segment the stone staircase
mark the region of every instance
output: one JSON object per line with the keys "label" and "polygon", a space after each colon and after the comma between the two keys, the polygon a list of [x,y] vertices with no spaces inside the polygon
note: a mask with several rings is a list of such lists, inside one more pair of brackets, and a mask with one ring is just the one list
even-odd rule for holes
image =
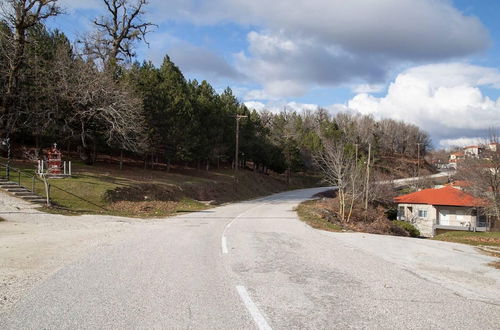
{"label": "stone staircase", "polygon": [[32,203],[38,204],[42,204],[46,203],[46,199],[39,195],[22,186],[15,182],[9,181],[5,179],[0,178],[0,188],[22,199]]}

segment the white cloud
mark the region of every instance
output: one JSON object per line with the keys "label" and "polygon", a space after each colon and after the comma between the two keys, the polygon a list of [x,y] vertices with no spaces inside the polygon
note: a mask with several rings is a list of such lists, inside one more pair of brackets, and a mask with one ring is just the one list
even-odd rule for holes
{"label": "white cloud", "polygon": [[459,137],[461,138],[448,139],[444,139],[440,140],[439,145],[442,148],[447,149],[451,149],[457,147],[462,147],[470,145],[476,145],[481,144],[484,139],[479,137],[469,138],[463,137]]}
{"label": "white cloud", "polygon": [[362,85],[358,85],[351,87],[352,91],[359,94],[360,93],[377,93],[381,92],[385,89],[385,85],[383,84],[360,84]]}
{"label": "white cloud", "polygon": [[266,104],[262,103],[263,102],[253,101],[248,101],[243,103],[245,104],[245,105],[248,109],[253,110],[261,111],[265,109],[266,109]]}
{"label": "white cloud", "polygon": [[[165,22],[179,21],[202,25],[233,23],[242,26],[251,26],[253,30],[247,36],[248,48],[235,56],[235,70],[242,73],[241,79],[249,78],[262,86],[262,92],[272,98],[297,97],[316,87],[357,86],[359,92],[374,92],[386,80],[388,75],[403,64],[426,63],[467,56],[487,48],[490,41],[488,32],[477,18],[465,15],[455,8],[450,0],[297,0],[293,1],[285,0],[207,0],[152,0],[145,10],[148,19],[160,25]],[[180,60],[190,57],[189,66],[199,71],[208,65],[217,73],[223,71],[233,78],[238,75],[212,54],[208,58],[190,53],[187,57],[179,56]],[[70,10],[103,8],[102,3],[98,0],[81,1],[73,0],[62,0]]]}
{"label": "white cloud", "polygon": [[467,54],[471,51],[482,49],[488,42],[488,35],[483,26],[475,17],[466,16],[455,8],[449,0],[329,0],[296,0],[292,2],[288,0],[214,0],[210,1],[188,0],[176,0],[167,2],[159,0],[154,0],[152,4],[158,19],[190,21],[199,24],[214,24],[228,21],[262,27],[278,32],[285,33],[296,38],[313,38],[325,44],[335,44],[349,51],[387,53],[406,58],[424,57],[431,58],[461,54]]}
{"label": "white cloud", "polygon": [[414,123],[430,133],[434,137],[439,139],[476,136],[492,127],[500,126],[500,99],[493,100],[482,93],[480,87],[498,88],[500,81],[500,70],[460,63],[419,66],[412,68],[403,72],[397,76],[394,82],[390,84],[387,95],[379,97],[364,93],[357,95],[347,102],[347,108],[365,114],[370,114],[378,118],[390,118]]}
{"label": "white cloud", "polygon": [[482,23],[475,17],[465,15],[455,8],[449,0],[329,0],[296,0],[292,2],[288,0],[214,0],[210,1],[190,0],[176,0],[167,2],[155,0],[151,3],[157,21],[183,21],[203,25],[233,22],[241,25],[252,26],[254,30],[248,34],[248,51],[236,56],[238,70],[262,85],[265,92],[274,97],[301,96],[311,88],[360,85],[373,86],[384,82],[390,72],[402,64],[417,63],[463,57],[486,49],[490,43],[489,35]]}
{"label": "white cloud", "polygon": [[243,103],[250,109],[254,109],[258,111],[267,110],[274,113],[278,113],[285,110],[290,111],[294,111],[299,113],[303,111],[315,111],[320,107],[316,104],[299,103],[292,101],[293,102],[279,101],[273,101],[265,103],[256,101],[248,101]]}
{"label": "white cloud", "polygon": [[299,39],[290,39],[285,34],[275,35],[264,33],[258,33],[254,31],[249,33],[248,38],[250,54],[239,53],[236,57],[236,65],[238,70],[263,86],[263,93],[267,95],[272,99],[279,98],[303,96],[311,87],[320,86],[333,86],[348,82],[365,81],[372,82],[382,80],[385,76],[386,63],[373,57],[350,54],[337,47],[319,44],[311,40]]}

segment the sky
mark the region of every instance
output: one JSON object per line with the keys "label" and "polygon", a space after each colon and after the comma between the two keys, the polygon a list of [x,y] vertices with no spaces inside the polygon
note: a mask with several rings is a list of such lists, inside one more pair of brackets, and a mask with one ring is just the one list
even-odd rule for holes
{"label": "sky", "polygon": [[[492,129],[500,128],[500,20],[496,17],[500,10],[500,1],[493,0],[236,0],[150,0],[145,9],[145,19],[158,25],[148,37],[149,45],[137,44],[137,60],[149,60],[159,66],[167,53],[189,79],[208,80],[219,92],[229,85],[240,101],[251,108],[275,111],[325,108],[332,113],[348,112],[372,115],[375,119],[388,118],[414,123],[428,132],[436,148],[474,144]],[[93,30],[92,19],[106,13],[102,0],[60,0],[66,13],[47,22],[49,27],[62,29],[73,41]]]}

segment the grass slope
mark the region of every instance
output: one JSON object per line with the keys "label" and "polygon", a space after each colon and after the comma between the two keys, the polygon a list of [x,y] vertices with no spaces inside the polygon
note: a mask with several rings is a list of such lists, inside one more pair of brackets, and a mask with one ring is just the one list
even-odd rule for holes
{"label": "grass slope", "polygon": [[[162,216],[183,212],[201,210],[210,207],[205,201],[210,201],[214,204],[250,199],[286,190],[313,186],[318,182],[317,178],[303,176],[294,178],[288,186],[283,177],[258,174],[245,170],[239,170],[236,184],[232,169],[216,171],[200,171],[192,169],[175,168],[169,173],[163,170],[154,170],[137,167],[125,167],[122,171],[116,165],[100,164],[89,166],[82,163],[73,162],[73,177],[62,179],[49,179],[51,196],[54,207],[46,208],[47,212],[71,214],[93,213],[143,217]],[[34,163],[17,161],[12,165],[29,173],[34,173]],[[45,196],[45,188],[42,181],[36,179],[34,189],[40,195]],[[33,182],[29,176],[22,175],[20,179],[22,185],[31,189]],[[11,173],[11,180],[18,182],[17,173]]]}
{"label": "grass slope", "polygon": [[451,231],[436,236],[432,239],[439,240],[449,242],[453,242],[472,245],[475,246],[493,246],[500,247],[500,232],[477,232],[455,231],[451,232]]}
{"label": "grass slope", "polygon": [[341,227],[326,220],[319,212],[320,209],[318,209],[316,200],[311,200],[300,203],[296,210],[301,220],[309,225],[313,228],[328,231],[332,231],[337,232],[342,230]]}

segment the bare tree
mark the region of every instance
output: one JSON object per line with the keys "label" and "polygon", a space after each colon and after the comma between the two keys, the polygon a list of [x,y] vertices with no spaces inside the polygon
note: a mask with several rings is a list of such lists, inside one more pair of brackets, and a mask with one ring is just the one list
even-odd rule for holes
{"label": "bare tree", "polygon": [[137,41],[143,41],[147,43],[146,36],[155,24],[148,22],[142,20],[144,13],[143,7],[148,4],[148,0],[103,0],[107,11],[107,15],[97,18],[93,22],[97,28],[95,32],[84,39],[84,49],[86,54],[102,61],[105,67],[114,66],[119,62],[131,58],[135,55],[134,50],[134,43]]}
{"label": "bare tree", "polygon": [[79,59],[74,60],[62,57],[57,66],[58,70],[59,91],[71,112],[66,118],[68,127],[72,127],[79,138],[83,149],[82,158],[89,163],[93,163],[95,156],[95,149],[98,140],[102,140],[108,145],[115,145],[128,150],[135,151],[139,149],[141,129],[143,122],[141,100],[134,95],[131,88],[124,83],[116,82],[109,72],[101,72],[90,62]]}
{"label": "bare tree", "polygon": [[[497,223],[500,221],[500,144],[496,134],[491,133],[484,152],[480,158],[466,158],[461,162],[457,172],[457,178],[468,181],[470,185],[466,187],[466,190],[473,195],[480,198],[486,202],[485,207],[486,212],[490,219],[495,219]],[[496,225],[492,222],[491,227]]]}
{"label": "bare tree", "polygon": [[57,0],[4,0],[0,6],[0,10],[2,18],[12,32],[11,34],[4,31],[2,37],[11,39],[9,51],[7,57],[8,64],[6,73],[7,79],[4,93],[2,99],[2,105],[0,115],[2,123],[1,127],[5,130],[7,134],[12,130],[17,117],[15,106],[15,96],[19,80],[19,73],[25,61],[25,51],[28,29],[42,22],[48,18],[60,14],[61,10],[57,3]]}
{"label": "bare tree", "polygon": [[363,189],[364,171],[354,152],[344,138],[334,139],[323,138],[323,150],[315,155],[315,161],[322,172],[324,176],[324,180],[329,184],[337,187],[338,199],[339,217],[342,222],[349,222],[352,214],[353,209],[356,203],[362,200],[363,196]]}

